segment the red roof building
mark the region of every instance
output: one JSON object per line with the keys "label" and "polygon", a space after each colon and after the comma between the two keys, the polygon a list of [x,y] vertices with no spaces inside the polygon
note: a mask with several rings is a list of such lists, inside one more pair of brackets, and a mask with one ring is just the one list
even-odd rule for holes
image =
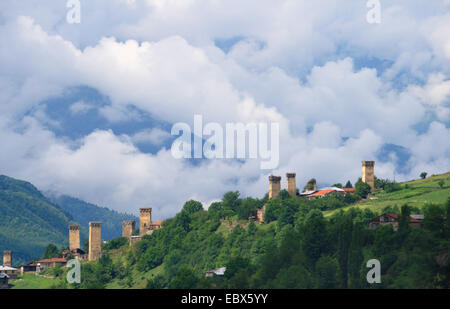
{"label": "red roof building", "polygon": [[[369,228],[371,229],[375,229],[381,225],[385,225],[389,224],[393,226],[394,231],[398,230],[399,215],[395,213],[385,213],[376,217],[369,221]],[[419,214],[420,215],[410,215],[410,224],[411,228],[420,228],[422,227],[422,223],[424,216]]]}
{"label": "red roof building", "polygon": [[53,258],[49,259],[44,259],[37,262],[36,271],[39,272],[52,268],[56,267],[58,265],[64,266],[67,262],[68,261],[64,258]]}

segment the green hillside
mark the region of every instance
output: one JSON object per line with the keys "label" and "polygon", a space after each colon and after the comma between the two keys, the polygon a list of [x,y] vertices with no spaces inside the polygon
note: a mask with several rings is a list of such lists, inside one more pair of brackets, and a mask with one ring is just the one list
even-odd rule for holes
{"label": "green hillside", "polygon": [[[378,190],[370,197],[373,199],[368,199],[346,207],[342,208],[343,210],[347,210],[351,208],[369,209],[372,211],[379,211],[388,206],[394,207],[396,206],[400,207],[405,204],[420,208],[429,203],[434,203],[441,204],[445,203],[450,196],[450,172],[445,174],[435,175],[428,178],[415,180],[406,182],[400,183],[401,190],[388,193]],[[325,211],[325,216],[330,216],[338,210],[331,210],[329,211]],[[438,183],[442,181],[442,188]]]}
{"label": "green hillside", "polygon": [[68,244],[67,233],[68,224],[73,220],[70,215],[56,205],[52,203],[44,196],[30,183],[5,176],[0,176],[0,253],[4,250],[13,250],[13,264],[17,265],[37,257],[41,257],[47,245],[51,243],[61,246]]}
{"label": "green hillside", "polygon": [[[240,288],[450,288],[450,199],[448,195],[448,173],[428,179],[404,183],[399,186],[390,184],[390,194],[379,189],[374,195],[379,200],[363,200],[360,196],[350,197],[337,194],[311,201],[292,197],[284,189],[278,198],[268,199],[239,198],[239,192],[227,192],[220,202],[213,203],[206,212],[198,201],[188,201],[176,216],[163,222],[163,227],[129,248],[127,239],[117,238],[104,245],[104,256],[98,262],[82,263],[82,284],[68,286],[63,275],[53,283],[55,288]],[[380,227],[374,230],[368,228],[369,220],[384,211],[397,212],[400,218],[398,231],[394,231],[390,225]],[[382,282],[370,285],[366,280],[367,269],[366,264],[369,259],[379,259],[382,270]],[[246,219],[265,203],[266,207],[265,224],[256,224]],[[421,212],[425,215],[422,228],[414,230],[409,224],[409,214]],[[227,266],[225,276],[205,278],[205,271]],[[446,182],[439,185],[441,178]],[[364,187],[358,182],[357,188]]]}
{"label": "green hillside", "polygon": [[42,256],[47,246],[52,243],[60,248],[68,246],[68,225],[72,223],[78,223],[82,225],[81,232],[82,243],[88,237],[88,221],[102,221],[102,237],[106,240],[121,236],[122,220],[138,220],[135,216],[119,213],[115,211],[93,205],[77,199],[66,196],[54,197],[46,197],[35,187],[31,183],[0,175],[0,257],[4,250],[13,250],[13,264],[17,266]]}
{"label": "green hillside", "polygon": [[83,201],[69,196],[63,195],[59,196],[53,195],[48,195],[50,200],[72,216],[74,220],[81,224],[87,232],[90,221],[102,221],[102,238],[105,240],[109,240],[121,236],[122,232],[122,221],[127,220],[135,220],[138,224],[139,220],[135,215],[125,214],[89,203]]}

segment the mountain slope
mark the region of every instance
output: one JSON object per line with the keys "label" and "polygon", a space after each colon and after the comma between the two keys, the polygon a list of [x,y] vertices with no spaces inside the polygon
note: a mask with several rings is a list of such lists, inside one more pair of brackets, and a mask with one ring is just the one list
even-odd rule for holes
{"label": "mountain slope", "polygon": [[0,251],[9,250],[13,250],[13,264],[16,265],[30,260],[36,257],[40,257],[49,243],[53,243],[59,246],[67,245],[68,241],[67,236],[67,229],[68,225],[73,219],[68,213],[53,203],[39,192],[33,185],[27,182],[0,175]]}
{"label": "mountain slope", "polygon": [[50,200],[72,216],[75,221],[80,223],[82,227],[88,230],[89,226],[89,221],[102,221],[102,239],[109,240],[121,236],[122,232],[122,221],[127,220],[134,220],[139,223],[138,217],[132,215],[120,213],[116,211],[94,205],[72,197],[64,195],[58,196],[49,194],[48,196]]}
{"label": "mountain slope", "polygon": [[[443,174],[435,175],[425,179],[421,179],[400,183],[401,190],[388,193],[381,191],[376,191],[372,196],[373,199],[365,200],[341,209],[346,210],[356,207],[362,209],[369,209],[372,211],[381,211],[384,207],[391,206],[396,206],[400,207],[405,204],[420,208],[429,203],[440,204],[444,204],[450,196],[450,172],[448,172]],[[337,209],[324,212],[325,216],[329,216],[340,210]],[[442,181],[442,188],[438,183]]]}
{"label": "mountain slope", "polygon": [[[172,288],[177,289],[210,288],[228,289],[237,288],[286,288],[410,288],[450,288],[450,201],[448,193],[448,173],[426,180],[403,183],[392,192],[378,190],[375,194],[379,199],[360,202],[342,208],[325,218],[322,204],[285,194],[266,202],[266,224],[257,224],[245,219],[239,219],[240,210],[248,206],[256,207],[264,201],[253,199],[241,199],[237,192],[226,193],[221,201],[204,210],[199,202],[188,201],[176,216],[163,222],[163,227],[130,247],[127,242],[111,241],[100,261],[83,264],[81,285],[74,286],[68,285],[63,274],[55,284],[57,288]],[[394,231],[391,225],[384,225],[374,230],[368,225],[369,220],[386,211],[398,213],[400,219],[398,230]],[[377,259],[382,265],[381,284],[372,285],[367,280],[367,261]],[[409,213],[424,213],[422,228],[411,227],[406,220]],[[227,266],[225,276],[205,277],[205,271]],[[416,200],[413,207],[392,207]],[[384,210],[381,201],[390,201],[391,210]],[[336,201],[325,197],[320,200],[330,204]],[[371,202],[364,207],[357,205]],[[433,193],[433,200],[428,196]],[[270,219],[268,214],[272,207]]]}

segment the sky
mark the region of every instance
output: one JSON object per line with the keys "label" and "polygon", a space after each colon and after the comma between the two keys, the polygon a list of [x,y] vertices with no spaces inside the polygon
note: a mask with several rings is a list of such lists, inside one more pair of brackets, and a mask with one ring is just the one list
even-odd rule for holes
{"label": "sky", "polygon": [[[31,182],[41,190],[70,195],[98,205],[124,212],[137,214],[140,207],[152,207],[155,220],[174,216],[188,199],[200,200],[206,207],[229,191],[239,190],[242,196],[263,197],[268,190],[268,174],[280,175],[285,189],[286,172],[297,172],[297,185],[300,191],[310,178],[316,178],[319,186],[356,181],[361,175],[361,160],[375,160],[375,176],[399,181],[417,178],[423,170],[430,175],[450,171],[450,0],[380,0],[380,23],[368,23],[367,16],[370,9],[365,0],[332,1],[268,0],[80,0],[80,23],[69,23],[67,0],[1,0],[0,6],[0,173]],[[215,159],[191,160],[173,158],[170,147],[175,137],[171,135],[171,127],[178,122],[193,123],[194,115],[202,115],[204,122],[228,123],[275,122],[280,124],[280,159],[278,167],[272,170],[261,170],[258,159],[236,160]]]}

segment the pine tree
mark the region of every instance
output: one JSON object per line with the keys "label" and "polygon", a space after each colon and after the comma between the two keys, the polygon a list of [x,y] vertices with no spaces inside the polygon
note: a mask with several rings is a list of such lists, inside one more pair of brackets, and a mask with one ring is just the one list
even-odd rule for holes
{"label": "pine tree", "polygon": [[351,216],[345,215],[340,218],[338,223],[338,250],[337,252],[338,256],[338,260],[341,272],[341,277],[342,283],[344,288],[347,288],[348,284],[348,262],[350,245],[352,238],[352,229],[353,225]]}

